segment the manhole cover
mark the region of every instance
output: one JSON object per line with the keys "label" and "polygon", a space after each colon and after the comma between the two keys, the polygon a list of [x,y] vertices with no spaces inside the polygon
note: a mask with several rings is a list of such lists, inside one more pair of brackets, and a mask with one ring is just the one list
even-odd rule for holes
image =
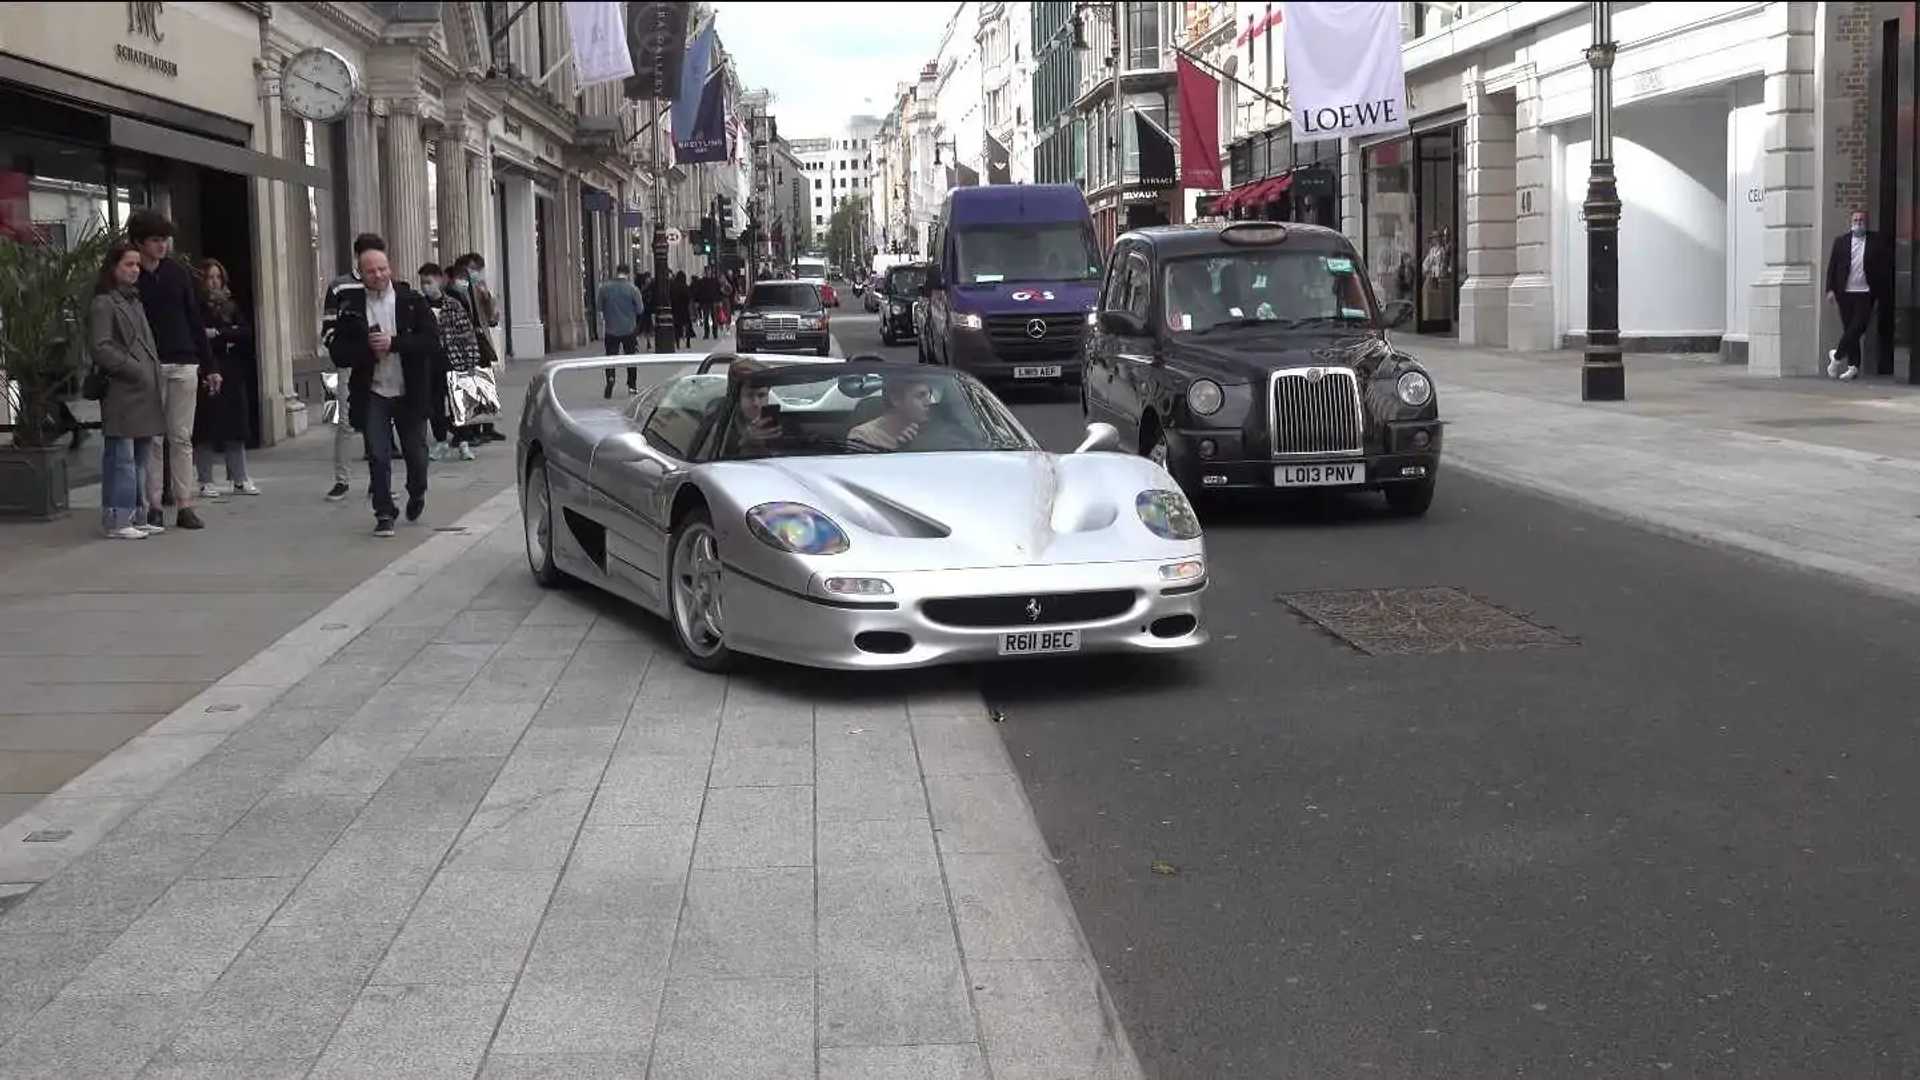
{"label": "manhole cover", "polygon": [[208,706],[205,710],[207,714],[239,711],[242,705],[231,703],[217,704]]}
{"label": "manhole cover", "polygon": [[440,527],[435,527],[434,531],[440,533],[456,533],[463,534],[468,531],[466,527],[456,526],[442,526]]}
{"label": "manhole cover", "polygon": [[63,841],[73,834],[69,829],[45,829],[29,832],[24,838],[25,843],[55,843]]}
{"label": "manhole cover", "polygon": [[1869,424],[1875,422],[1866,418],[1831,416],[1812,416],[1750,421],[1756,426],[1775,428],[1792,428],[1842,426]]}
{"label": "manhole cover", "polygon": [[1334,590],[1285,594],[1278,598],[1298,614],[1367,655],[1406,655],[1564,647],[1579,644],[1576,640],[1451,587]]}

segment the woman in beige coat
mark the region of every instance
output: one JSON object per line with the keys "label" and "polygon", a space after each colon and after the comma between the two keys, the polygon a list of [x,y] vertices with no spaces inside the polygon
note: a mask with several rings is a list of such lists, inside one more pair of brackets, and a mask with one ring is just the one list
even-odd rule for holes
{"label": "woman in beige coat", "polygon": [[146,487],[143,475],[151,442],[165,433],[166,425],[161,388],[162,373],[159,358],[137,288],[141,267],[139,250],[125,241],[114,243],[103,263],[90,309],[90,339],[93,364],[108,376],[107,392],[102,402],[102,529],[110,539],[142,539],[163,529],[146,523],[148,515],[140,504]]}

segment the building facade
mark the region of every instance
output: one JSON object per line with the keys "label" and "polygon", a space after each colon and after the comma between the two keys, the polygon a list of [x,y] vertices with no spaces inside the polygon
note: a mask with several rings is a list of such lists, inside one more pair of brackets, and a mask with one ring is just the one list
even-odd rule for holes
{"label": "building facade", "polygon": [[1030,48],[1031,4],[1025,0],[1006,2],[979,3],[976,36],[981,80],[980,105],[985,140],[983,174],[986,183],[1024,183],[1033,181],[1033,126],[1031,120],[1032,53]]}

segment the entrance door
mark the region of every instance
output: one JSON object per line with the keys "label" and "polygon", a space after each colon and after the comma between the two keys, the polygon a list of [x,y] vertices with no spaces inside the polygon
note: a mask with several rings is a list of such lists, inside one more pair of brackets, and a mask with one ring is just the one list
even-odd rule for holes
{"label": "entrance door", "polygon": [[1459,210],[1464,159],[1459,146],[1460,127],[1453,126],[1441,131],[1415,136],[1415,154],[1418,172],[1416,183],[1416,233],[1419,243],[1419,286],[1417,294],[1417,331],[1423,333],[1452,333],[1455,327],[1458,295]]}

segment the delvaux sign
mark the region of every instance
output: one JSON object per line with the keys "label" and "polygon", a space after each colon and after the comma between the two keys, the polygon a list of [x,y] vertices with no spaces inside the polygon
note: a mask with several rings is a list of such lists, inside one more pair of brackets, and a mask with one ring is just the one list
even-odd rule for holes
{"label": "delvaux sign", "polygon": [[1293,115],[1292,139],[1298,143],[1408,130],[1404,68],[1401,53],[1399,3],[1320,0],[1310,3],[1287,3],[1284,8],[1285,48],[1288,87]]}

